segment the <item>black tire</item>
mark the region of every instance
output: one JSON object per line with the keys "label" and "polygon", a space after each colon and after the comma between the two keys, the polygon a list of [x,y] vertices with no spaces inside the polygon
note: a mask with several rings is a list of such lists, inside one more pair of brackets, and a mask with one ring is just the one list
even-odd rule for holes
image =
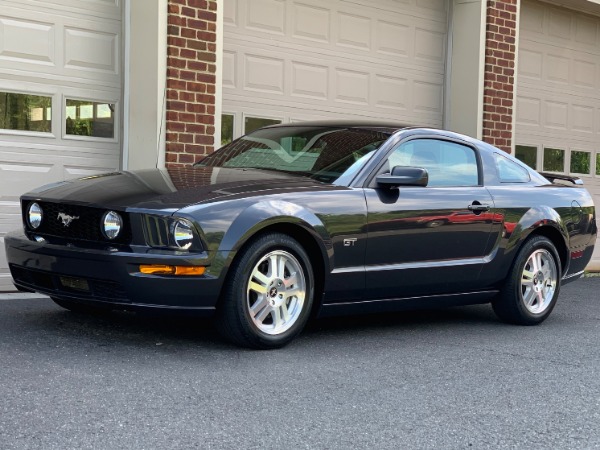
{"label": "black tire", "polygon": [[[508,323],[523,325],[535,325],[544,321],[550,314],[555,306],[559,295],[562,273],[561,262],[555,247],[550,240],[542,236],[532,236],[524,244],[518,253],[503,288],[497,298],[493,300],[492,305],[494,311],[500,319]],[[538,257],[539,261],[534,262]]]}
{"label": "black tire", "polygon": [[[289,343],[303,330],[309,317],[313,302],[314,282],[314,273],[308,256],[304,248],[294,239],[282,233],[270,233],[257,237],[241,250],[231,267],[223,288],[221,299],[217,309],[216,323],[219,331],[227,339],[240,346],[256,349],[271,349],[283,347]],[[270,264],[283,259],[283,271],[272,271]],[[284,321],[283,307],[289,319]],[[258,286],[259,290],[252,289],[251,282],[254,287]],[[255,275],[265,279],[260,281]],[[277,266],[281,268],[281,263],[277,262]],[[264,274],[266,267],[268,274]]]}
{"label": "black tire", "polygon": [[97,315],[106,314],[110,312],[110,308],[107,308],[99,306],[91,305],[73,300],[62,298],[55,297],[51,297],[54,303],[63,308],[75,313],[84,314],[93,314]]}

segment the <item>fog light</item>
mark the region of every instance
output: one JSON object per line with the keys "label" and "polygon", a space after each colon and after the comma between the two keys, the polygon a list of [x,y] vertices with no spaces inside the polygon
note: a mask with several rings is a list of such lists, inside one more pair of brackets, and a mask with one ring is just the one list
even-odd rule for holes
{"label": "fog light", "polygon": [[205,273],[206,268],[202,266],[182,266],[160,265],[140,265],[140,272],[145,274],[162,275],[182,275],[199,276]]}
{"label": "fog light", "polygon": [[43,216],[43,212],[40,206],[36,203],[31,203],[28,209],[28,223],[32,229],[38,229],[41,224]]}
{"label": "fog light", "polygon": [[119,234],[121,230],[123,222],[119,214],[113,211],[108,211],[110,212],[105,213],[102,220],[103,224],[103,232],[106,237],[111,240],[115,239]]}

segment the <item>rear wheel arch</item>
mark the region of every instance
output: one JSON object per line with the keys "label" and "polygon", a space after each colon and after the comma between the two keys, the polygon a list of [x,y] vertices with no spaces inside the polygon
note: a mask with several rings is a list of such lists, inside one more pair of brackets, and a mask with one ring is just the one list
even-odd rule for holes
{"label": "rear wheel arch", "polygon": [[569,266],[569,252],[567,244],[563,235],[557,228],[550,226],[542,226],[533,230],[521,244],[519,250],[533,236],[542,236],[550,240],[556,249],[560,259],[562,271],[562,275],[566,274]]}

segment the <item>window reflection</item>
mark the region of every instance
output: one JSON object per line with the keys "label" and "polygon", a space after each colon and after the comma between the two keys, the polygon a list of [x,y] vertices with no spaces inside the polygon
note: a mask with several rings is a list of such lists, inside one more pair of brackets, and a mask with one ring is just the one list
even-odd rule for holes
{"label": "window reflection", "polygon": [[565,160],[565,151],[561,149],[549,148],[544,148],[544,156],[543,171],[564,172]]}
{"label": "window reflection", "polygon": [[585,174],[589,174],[590,170],[591,160],[589,152],[581,151],[571,151],[570,170],[571,173]]}
{"label": "window reflection", "polygon": [[33,95],[20,93],[0,92],[0,129],[24,131],[44,132],[48,133],[51,132],[51,107],[52,97]]}
{"label": "window reflection", "polygon": [[67,99],[65,109],[66,135],[84,136],[106,138],[114,138],[114,126],[115,104],[103,102],[97,102],[82,100]]}
{"label": "window reflection", "polygon": [[231,143],[233,139],[234,135],[234,115],[228,114],[222,114],[221,119],[221,145],[225,145]]}

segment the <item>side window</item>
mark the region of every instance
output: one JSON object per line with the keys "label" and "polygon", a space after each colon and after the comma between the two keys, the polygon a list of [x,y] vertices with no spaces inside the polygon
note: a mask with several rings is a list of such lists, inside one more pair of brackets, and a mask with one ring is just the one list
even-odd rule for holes
{"label": "side window", "polygon": [[495,160],[499,178],[501,182],[521,183],[530,182],[530,177],[526,169],[513,161],[497,153],[494,153]]}
{"label": "side window", "polygon": [[425,168],[430,176],[428,186],[436,187],[443,186],[453,187],[466,186],[475,186],[479,185],[478,167],[474,150],[470,147],[452,142],[432,139],[416,139],[402,144],[393,151],[388,160],[390,169],[396,166],[409,166]]}

